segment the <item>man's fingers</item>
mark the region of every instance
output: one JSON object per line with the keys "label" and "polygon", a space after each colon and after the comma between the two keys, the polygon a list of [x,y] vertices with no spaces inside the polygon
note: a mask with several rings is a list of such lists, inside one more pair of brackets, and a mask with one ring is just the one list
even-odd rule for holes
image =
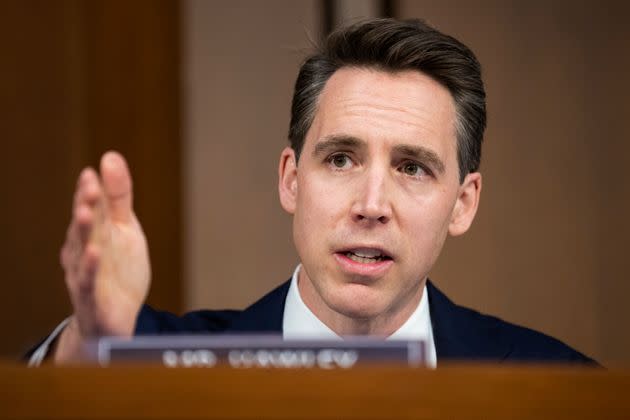
{"label": "man's fingers", "polygon": [[87,167],[82,170],[78,178],[73,204],[73,208],[82,203],[93,204],[97,202],[101,198],[102,194],[99,177],[93,168]]}
{"label": "man's fingers", "polygon": [[133,216],[132,203],[132,182],[129,170],[125,160],[119,153],[111,151],[104,154],[101,160],[100,168],[103,188],[107,203],[107,212],[112,221],[125,223],[131,221]]}
{"label": "man's fingers", "polygon": [[[89,241],[96,224],[101,222],[97,218],[99,208],[102,207],[103,193],[98,176],[94,169],[88,167],[82,170],[78,178],[74,195],[71,220],[66,234],[66,238],[61,250],[60,257],[60,262],[66,272],[68,279],[75,278],[78,273],[81,259],[86,245]],[[69,282],[68,286],[73,286]]]}
{"label": "man's fingers", "polygon": [[96,277],[100,260],[100,250],[97,244],[89,243],[85,248],[83,253],[81,256],[77,279],[77,284],[79,295],[82,296],[90,295],[94,289]]}
{"label": "man's fingers", "polygon": [[83,247],[89,239],[93,229],[95,221],[95,214],[94,209],[87,205],[79,205],[75,210],[75,216],[74,216],[76,227],[76,233],[78,236],[78,240]]}
{"label": "man's fingers", "polygon": [[[96,217],[97,211],[103,199],[103,193],[98,176],[92,168],[85,168],[79,175],[73,201],[72,216],[65,240],[64,249],[69,249],[74,252],[66,252],[69,257],[73,255],[78,255],[89,239],[95,223],[97,222]],[[69,261],[65,257],[64,265],[65,267]]]}

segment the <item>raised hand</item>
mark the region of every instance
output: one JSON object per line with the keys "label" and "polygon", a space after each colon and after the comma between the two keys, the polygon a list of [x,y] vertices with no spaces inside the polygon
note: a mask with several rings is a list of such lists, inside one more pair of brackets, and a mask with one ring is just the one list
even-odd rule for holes
{"label": "raised hand", "polygon": [[84,169],[80,174],[74,198],[72,218],[61,253],[61,263],[65,272],[65,278],[74,311],[69,324],[60,337],[56,347],[54,357],[56,362],[77,361],[83,358],[82,346],[89,340],[100,336],[111,335],[127,337],[133,334],[137,314],[146,297],[150,282],[150,265],[145,235],[133,211],[132,181],[125,159],[117,152],[108,152],[102,157],[100,165],[100,176],[91,168]]}

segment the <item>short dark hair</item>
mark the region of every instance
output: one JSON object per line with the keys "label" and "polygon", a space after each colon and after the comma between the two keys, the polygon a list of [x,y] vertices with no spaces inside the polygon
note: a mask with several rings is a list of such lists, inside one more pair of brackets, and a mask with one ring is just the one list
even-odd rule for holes
{"label": "short dark hair", "polygon": [[481,76],[481,66],[472,51],[456,39],[440,32],[420,20],[402,20],[380,18],[360,21],[349,26],[337,29],[328,36],[322,46],[302,64],[295,85],[291,111],[289,138],[291,146],[299,158],[306,136],[315,116],[319,96],[328,80],[334,72],[343,67],[367,67],[391,72],[407,70],[417,70],[433,78],[447,88],[454,99],[456,111],[457,154],[461,183],[467,174],[478,170],[481,157],[481,148],[486,122],[485,90]]}

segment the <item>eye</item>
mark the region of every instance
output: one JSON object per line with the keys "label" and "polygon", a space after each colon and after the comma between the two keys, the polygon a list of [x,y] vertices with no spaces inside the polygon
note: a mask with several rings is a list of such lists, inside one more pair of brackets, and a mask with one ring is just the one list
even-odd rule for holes
{"label": "eye", "polygon": [[344,153],[337,153],[328,157],[327,160],[335,169],[347,169],[352,163],[352,162],[348,155]]}
{"label": "eye", "polygon": [[406,175],[413,177],[420,177],[426,175],[428,175],[428,171],[421,165],[417,163],[413,162],[406,162],[401,166],[399,170]]}

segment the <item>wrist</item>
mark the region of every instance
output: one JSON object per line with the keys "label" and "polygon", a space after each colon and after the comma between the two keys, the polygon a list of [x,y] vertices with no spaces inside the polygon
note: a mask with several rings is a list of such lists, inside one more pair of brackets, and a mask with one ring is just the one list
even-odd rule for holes
{"label": "wrist", "polygon": [[87,355],[85,345],[85,339],[81,336],[77,321],[74,314],[57,340],[51,346],[52,361],[56,364],[80,363],[87,360]]}

